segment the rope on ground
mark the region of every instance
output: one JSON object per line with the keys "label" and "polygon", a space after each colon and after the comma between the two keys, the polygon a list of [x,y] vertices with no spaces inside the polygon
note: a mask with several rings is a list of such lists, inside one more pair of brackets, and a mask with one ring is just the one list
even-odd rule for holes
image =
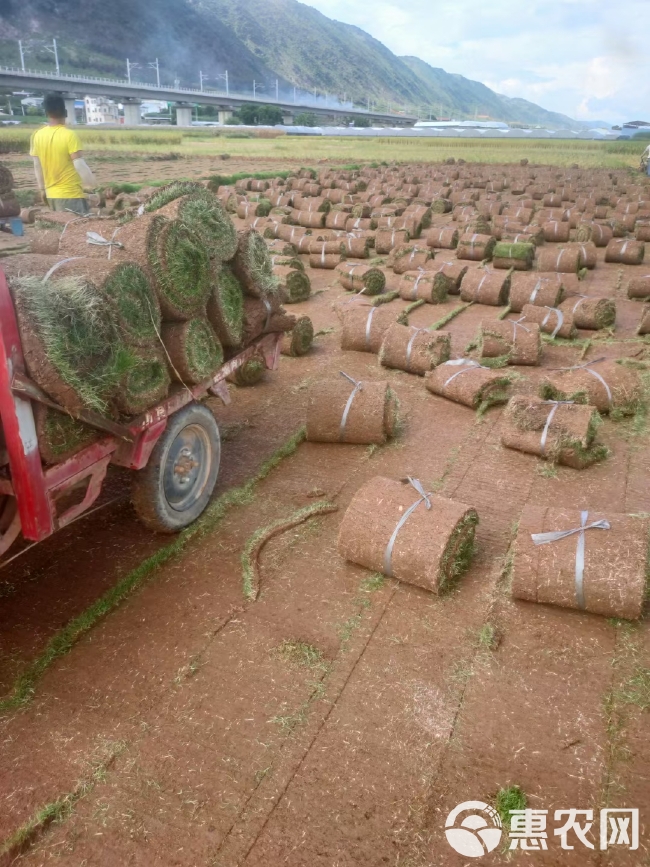
{"label": "rope on ground", "polygon": [[337,505],[326,501],[322,501],[299,510],[287,518],[281,519],[257,531],[248,539],[241,558],[243,573],[243,591],[245,598],[251,601],[256,601],[260,591],[259,557],[263,548],[271,538],[295,527],[315,517],[339,511]]}

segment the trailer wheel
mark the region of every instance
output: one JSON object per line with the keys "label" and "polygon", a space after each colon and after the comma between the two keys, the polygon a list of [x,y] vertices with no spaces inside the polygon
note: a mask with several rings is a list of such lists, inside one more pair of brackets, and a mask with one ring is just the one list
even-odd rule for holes
{"label": "trailer wheel", "polygon": [[178,532],[196,520],[206,508],[216,483],[220,461],[220,437],[216,420],[208,408],[195,402],[171,416],[168,426],[156,445],[145,468],[139,471],[134,478],[133,501],[136,512],[145,525],[158,532],[167,533]]}

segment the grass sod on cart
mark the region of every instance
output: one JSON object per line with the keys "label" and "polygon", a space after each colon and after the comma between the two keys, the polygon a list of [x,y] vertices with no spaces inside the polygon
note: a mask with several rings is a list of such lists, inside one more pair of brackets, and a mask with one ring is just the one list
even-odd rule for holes
{"label": "grass sod on cart", "polygon": [[30,277],[13,281],[17,312],[28,370],[39,386],[56,400],[71,409],[81,406],[103,413],[108,411],[112,395],[124,376],[134,367],[133,354],[121,343],[107,300],[76,278],[64,278],[43,283],[42,279]]}
{"label": "grass sod on cart", "polygon": [[220,270],[215,267],[212,289],[207,308],[207,316],[219,339],[223,346],[230,347],[236,347],[240,345],[243,338],[244,316],[244,302],[242,286],[229,265],[223,265]]}

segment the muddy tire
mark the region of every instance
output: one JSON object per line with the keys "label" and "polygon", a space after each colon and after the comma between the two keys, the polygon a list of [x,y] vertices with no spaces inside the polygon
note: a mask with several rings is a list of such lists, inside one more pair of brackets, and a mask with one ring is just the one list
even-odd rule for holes
{"label": "muddy tire", "polygon": [[146,526],[155,531],[168,534],[178,532],[192,523],[202,514],[208,504],[216,483],[220,462],[220,437],[216,420],[207,407],[194,402],[170,417],[168,426],[156,445],[145,468],[136,473],[133,490],[133,502],[137,515]]}

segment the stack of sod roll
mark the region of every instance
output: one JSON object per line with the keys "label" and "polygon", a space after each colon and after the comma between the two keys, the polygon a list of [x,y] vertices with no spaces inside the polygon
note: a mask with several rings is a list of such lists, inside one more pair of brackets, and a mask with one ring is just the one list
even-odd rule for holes
{"label": "stack of sod roll", "polygon": [[[295,322],[280,305],[280,283],[274,275],[270,255],[262,236],[249,229],[238,233],[217,197],[201,185],[180,181],[160,188],[129,221],[93,217],[72,222],[61,235],[58,256],[17,255],[2,261],[15,302],[28,373],[47,395],[72,414],[84,408],[114,419],[138,415],[167,397],[172,380],[187,388],[207,381],[216,373],[227,355],[233,355],[264,333],[289,331]],[[59,460],[86,443],[88,431],[62,430],[60,418],[53,423],[41,418],[41,430],[52,430],[56,446],[48,458]],[[44,437],[42,453],[48,452],[48,437]]]}

